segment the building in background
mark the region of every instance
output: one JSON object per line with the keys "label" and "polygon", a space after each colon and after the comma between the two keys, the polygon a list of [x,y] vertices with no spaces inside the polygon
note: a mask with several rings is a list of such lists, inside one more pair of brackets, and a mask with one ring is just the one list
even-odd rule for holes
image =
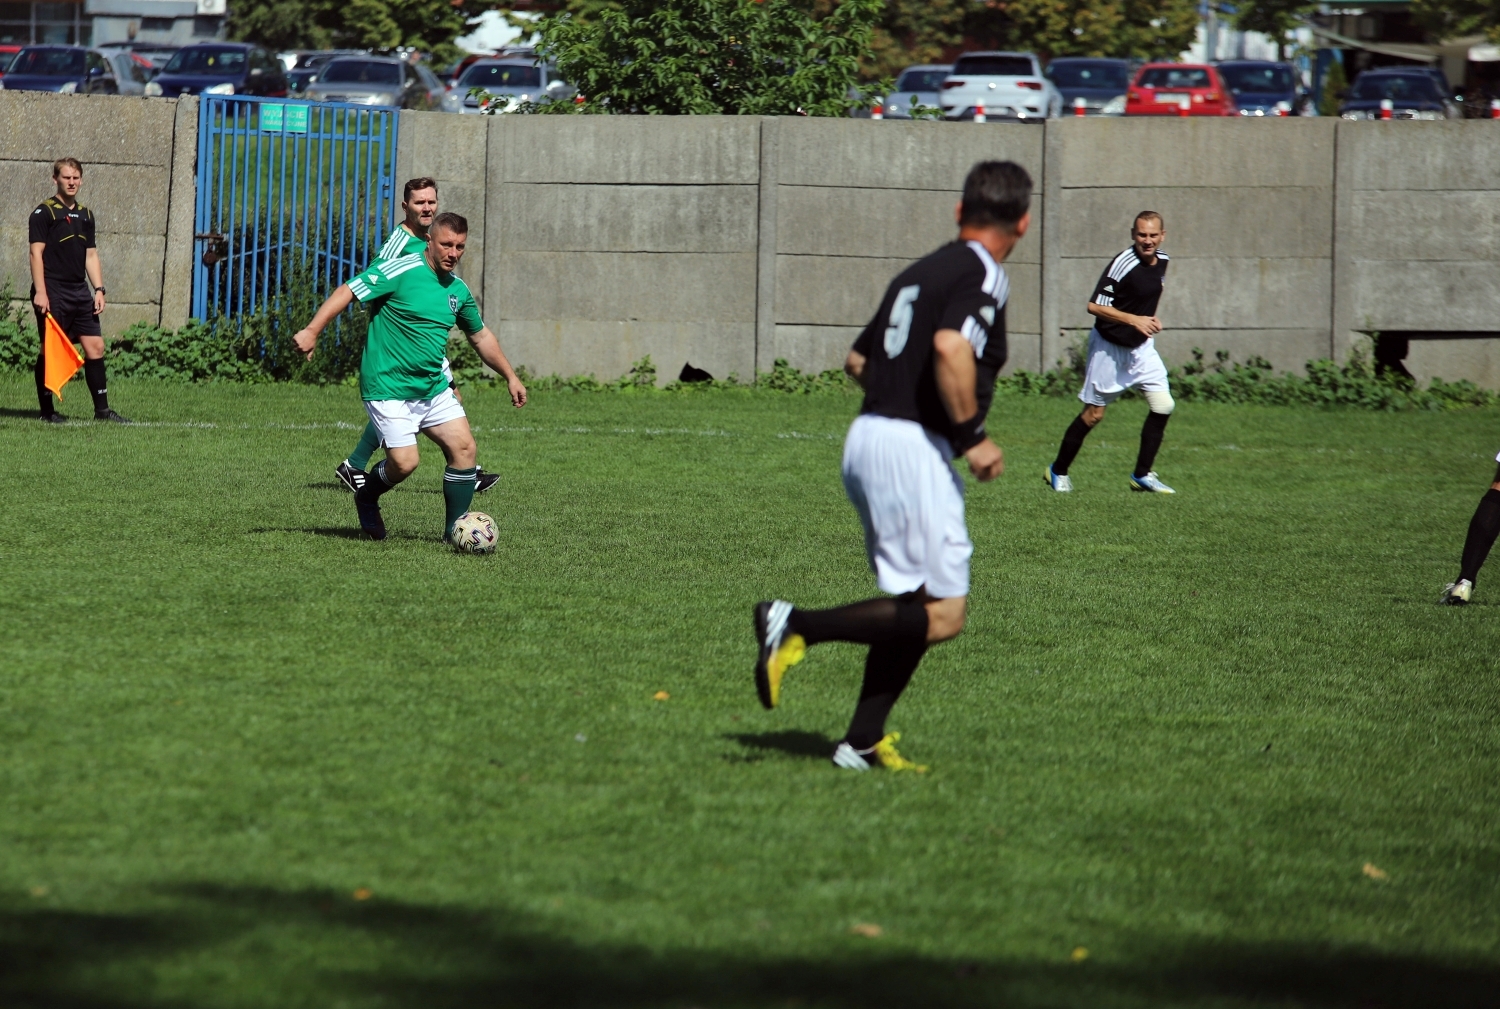
{"label": "building in background", "polygon": [[84,0],[84,5],[92,23],[94,45],[123,42],[184,44],[223,37],[226,8],[226,0]]}
{"label": "building in background", "polygon": [[1488,99],[1500,95],[1500,49],[1481,36],[1443,40],[1428,36],[1413,18],[1408,0],[1366,0],[1357,6],[1325,4],[1311,20],[1317,53],[1316,74],[1319,88],[1329,65],[1336,60],[1342,65],[1346,79],[1352,81],[1361,70],[1390,66],[1427,66],[1442,70],[1455,93],[1463,97],[1467,115],[1488,115]]}
{"label": "building in background", "polygon": [[17,44],[37,44],[42,43],[92,45],[92,21],[85,12],[82,0],[74,2],[0,2],[0,43]]}

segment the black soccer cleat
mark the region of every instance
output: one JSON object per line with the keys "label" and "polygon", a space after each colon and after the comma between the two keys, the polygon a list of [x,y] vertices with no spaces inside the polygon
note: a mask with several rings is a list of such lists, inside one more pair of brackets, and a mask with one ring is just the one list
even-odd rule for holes
{"label": "black soccer cleat", "polygon": [[484,493],[494,487],[498,482],[500,478],[498,474],[488,473],[482,470],[482,468],[476,465],[476,473],[475,494]]}
{"label": "black soccer cleat", "polygon": [[42,422],[52,424],[65,424],[68,422],[65,416],[56,412],[40,413],[39,418]]}
{"label": "black soccer cleat", "polygon": [[364,485],[369,476],[365,472],[354,467],[346,460],[341,462],[335,471],[336,476],[346,489],[353,493],[357,493]]}
{"label": "black soccer cleat", "polygon": [[781,683],[787,669],[801,661],[805,654],[806,644],[802,636],[788,631],[788,621],[793,609],[790,603],[780,600],[758,602],[753,611],[755,634],[759,648],[754,674],[758,697],[764,708],[770,710],[778,706]]}
{"label": "black soccer cleat", "polygon": [[384,540],[387,534],[378,500],[367,500],[361,495],[356,493],[355,502],[360,525],[363,532],[372,539],[377,541]]}
{"label": "black soccer cleat", "polygon": [[95,411],[94,420],[124,424],[131,424],[130,420],[124,417],[112,409],[108,409],[100,411]]}

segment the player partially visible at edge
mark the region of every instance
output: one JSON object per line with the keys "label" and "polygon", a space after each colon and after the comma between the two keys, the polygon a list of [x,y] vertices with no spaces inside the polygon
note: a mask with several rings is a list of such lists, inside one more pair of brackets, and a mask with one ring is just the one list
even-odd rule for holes
{"label": "player partially visible at edge", "polygon": [[[438,195],[436,181],[426,176],[407,180],[404,186],[402,206],[405,218],[390,234],[379,250],[372,264],[413,254],[422,254],[425,250],[432,221],[438,211]],[[365,471],[371,457],[380,444],[379,432],[372,421],[368,421],[355,450],[335,469],[335,475],[350,492],[358,491],[368,477]],[[499,478],[497,474],[487,473],[476,463],[476,493],[483,493],[492,488]],[[451,364],[444,358],[444,367],[452,386]]]}
{"label": "player partially visible at edge", "polygon": [[969,172],[957,210],[958,238],[904,270],[889,286],[878,311],[849,352],[845,368],[866,390],[861,413],[847,433],[842,465],[843,483],[862,523],[868,559],[883,596],[827,610],[804,610],[778,599],[754,607],[754,627],[759,647],[754,680],[765,708],[777,706],[785,670],[803,659],[806,647],[830,640],[868,644],[863,686],[848,731],[831,758],[836,766],[848,769],[927,770],[902,757],[895,748],[899,733],[885,734],[885,721],[930,645],[956,637],[964,627],[972,545],[966,532],[962,481],[951,461],[962,454],[978,481],[991,481],[1004,470],[1001,449],[986,436],[984,425],[998,371],[1007,357],[1004,310],[1010,285],[1001,264],[1029,228],[1030,176],[1014,162],[980,162]]}
{"label": "player partially visible at edge", "polygon": [[1070,468],[1089,432],[1101,421],[1107,408],[1128,388],[1140,388],[1150,409],[1142,429],[1136,466],[1129,479],[1131,490],[1172,495],[1176,491],[1160,480],[1153,468],[1174,403],[1170,392],[1167,370],[1155,348],[1154,337],[1164,328],[1156,315],[1169,258],[1159,250],[1165,238],[1164,219],[1152,210],[1137,214],[1131,229],[1132,245],[1115,257],[1102,273],[1086,310],[1097,320],[1089,335],[1085,381],[1079,396],[1085,407],[1066,431],[1055,460],[1047,469],[1046,480],[1055,492],[1071,492]]}
{"label": "player partially visible at edge", "polygon": [[[1500,531],[1500,465],[1499,464],[1490,488],[1481,498],[1471,519],[1461,557],[1461,568],[1457,579],[1445,587],[1441,602],[1448,605],[1465,605],[1470,602],[1479,571],[1486,560]],[[1500,464],[1500,454],[1495,459]]]}
{"label": "player partially visible at edge", "polygon": [[465,414],[444,373],[444,356],[449,330],[456,325],[463,331],[486,364],[505,377],[513,404],[520,409],[527,401],[527,391],[484,322],[465,282],[453,273],[464,252],[469,223],[458,214],[442,213],[433,219],[425,252],[376,263],[335,290],[318,310],[310,324],[293,337],[297,347],[311,357],[321,331],[357,297],[371,314],[360,376],[361,396],[388,452],[354,497],[362,530],[375,540],[385,539],[386,533],[378,498],[412,474],[420,463],[416,435],[423,432],[440,446],[448,463],[444,475],[445,520],[443,537],[449,538],[454,521],[468,510],[475,488],[475,444]]}

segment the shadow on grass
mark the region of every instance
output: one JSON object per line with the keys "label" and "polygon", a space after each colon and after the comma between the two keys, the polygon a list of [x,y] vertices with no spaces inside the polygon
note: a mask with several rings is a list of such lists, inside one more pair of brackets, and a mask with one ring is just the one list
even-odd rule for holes
{"label": "shadow on grass", "polygon": [[[0,905],[0,1005],[76,1009],[237,1003],[261,1006],[358,1004],[407,1009],[466,1009],[484,1006],[553,1007],[821,1006],[827,1009],[1029,1006],[1302,1006],[1314,1009],[1493,1006],[1500,987],[1500,966],[1380,954],[1372,951],[1269,944],[1142,944],[1112,963],[953,959],[911,953],[897,936],[836,940],[818,957],[683,949],[659,951],[624,943],[581,942],[522,912],[420,906],[322,892],[200,886],[157,893],[175,904],[171,909],[123,916]],[[172,978],[170,997],[154,987],[162,969]]]}
{"label": "shadow on grass", "polygon": [[785,730],[776,732],[725,734],[723,738],[736,742],[750,749],[760,751],[777,751],[793,756],[806,758],[829,759],[838,743],[819,732],[799,730]]}
{"label": "shadow on grass", "polygon": [[6,408],[0,407],[0,418],[8,417],[13,418],[22,418],[34,420],[39,420],[39,407],[34,407],[27,409]]}
{"label": "shadow on grass", "polygon": [[[252,534],[292,533],[353,540],[369,540],[358,526],[339,527],[257,527],[247,530]],[[387,540],[399,540],[428,542],[438,546],[440,541],[434,536],[425,536],[414,533],[387,530]]]}

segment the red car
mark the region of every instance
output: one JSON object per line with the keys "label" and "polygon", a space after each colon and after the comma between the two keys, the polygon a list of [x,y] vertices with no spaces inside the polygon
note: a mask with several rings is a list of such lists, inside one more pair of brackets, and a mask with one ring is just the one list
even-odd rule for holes
{"label": "red car", "polygon": [[19,44],[0,43],[0,77],[7,70],[17,54],[24,47]]}
{"label": "red car", "polygon": [[1182,115],[1182,105],[1187,104],[1187,114],[1195,116],[1238,116],[1238,110],[1231,93],[1224,83],[1217,69],[1212,65],[1170,64],[1161,63],[1143,65],[1127,92],[1125,114],[1133,116],[1150,115]]}

